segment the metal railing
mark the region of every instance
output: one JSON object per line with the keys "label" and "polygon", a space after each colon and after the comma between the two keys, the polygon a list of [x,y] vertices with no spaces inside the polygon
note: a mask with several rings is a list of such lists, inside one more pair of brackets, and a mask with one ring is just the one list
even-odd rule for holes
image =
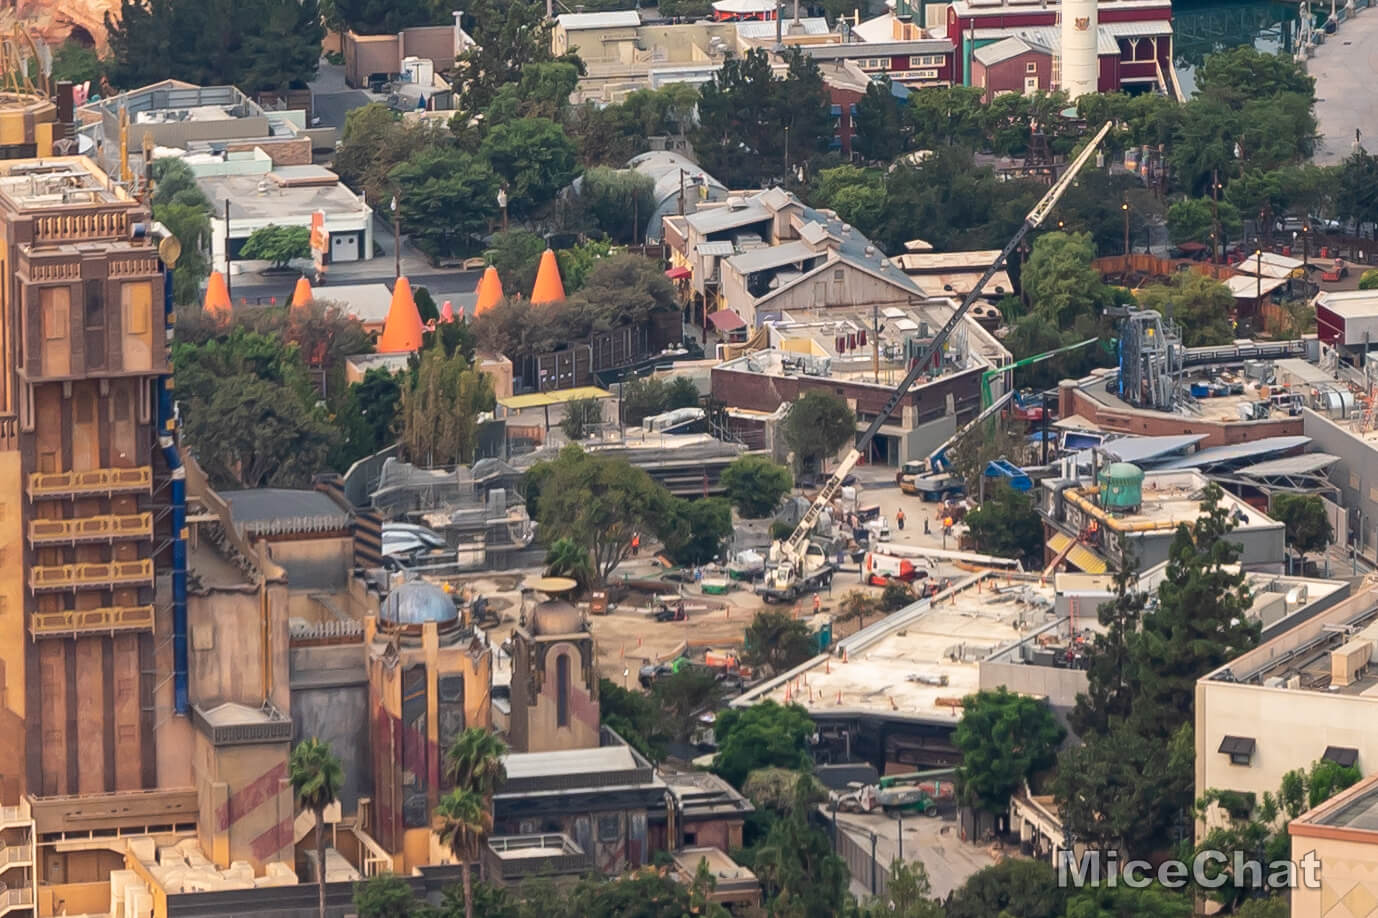
{"label": "metal railing", "polygon": [[33,904],[33,891],[29,888],[19,888],[17,889],[10,889],[0,893],[0,917],[12,911],[20,908],[31,908]]}
{"label": "metal railing", "polygon": [[62,472],[33,473],[29,476],[28,493],[31,498],[42,498],[84,495],[106,495],[115,493],[132,492],[150,493],[152,486],[152,470],[149,465],[131,468],[112,468]]}
{"label": "metal railing", "polygon": [[126,631],[154,631],[155,609],[152,605],[125,607],[104,607],[82,610],[69,610],[51,613],[33,613],[30,620],[30,633],[33,638],[60,637],[85,633],[108,633]]}
{"label": "metal railing", "polygon": [[0,873],[13,865],[19,864],[32,865],[34,858],[32,847],[27,845],[16,845],[0,846]]}
{"label": "metal railing", "polygon": [[106,515],[82,518],[54,520],[38,519],[31,520],[29,526],[29,542],[34,546],[110,540],[122,538],[148,538],[152,536],[153,526],[151,513],[122,515]]}
{"label": "metal railing", "polygon": [[88,587],[97,587],[121,585],[151,585],[153,581],[153,562],[148,559],[134,561],[99,563],[84,563],[50,566],[32,566],[30,573],[30,591],[61,590]]}

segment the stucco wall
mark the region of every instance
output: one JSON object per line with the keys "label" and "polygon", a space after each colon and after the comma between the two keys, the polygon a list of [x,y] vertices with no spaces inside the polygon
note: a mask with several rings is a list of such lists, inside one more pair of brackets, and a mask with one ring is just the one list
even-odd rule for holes
{"label": "stucco wall", "polygon": [[1303,434],[1312,438],[1311,449],[1339,457],[1340,461],[1327,469],[1327,477],[1340,491],[1339,504],[1348,510],[1350,531],[1359,533],[1361,549],[1365,555],[1373,557],[1374,529],[1378,519],[1378,441],[1365,441],[1330,419],[1310,409],[1303,409]]}
{"label": "stucco wall", "polygon": [[349,535],[271,542],[267,546],[271,558],[286,570],[289,588],[294,594],[305,591],[334,593],[347,590],[353,563],[353,538]]}
{"label": "stucco wall", "polygon": [[1106,430],[1137,435],[1158,436],[1189,434],[1205,434],[1205,439],[1200,444],[1200,448],[1253,441],[1269,437],[1302,435],[1303,431],[1302,417],[1291,417],[1248,422],[1236,421],[1221,421],[1107,405],[1077,388],[1075,381],[1064,381],[1060,384],[1059,417],[1080,415]]}
{"label": "stucco wall", "polygon": [[[227,700],[257,707],[264,701],[264,680],[263,613],[258,590],[250,588],[243,591],[216,589],[202,595],[192,594],[188,601],[190,687],[192,703],[207,709]],[[268,675],[270,700],[284,713],[290,710],[288,663],[289,642],[286,589],[279,584],[268,587]]]}
{"label": "stucco wall", "polygon": [[1322,916],[1328,918],[1338,915],[1357,914],[1338,902],[1351,901],[1358,903],[1378,900],[1378,843],[1303,836],[1292,836],[1291,852],[1292,862],[1297,865],[1312,852],[1320,862],[1318,889],[1309,887],[1300,878],[1290,897],[1291,914],[1297,916]]}

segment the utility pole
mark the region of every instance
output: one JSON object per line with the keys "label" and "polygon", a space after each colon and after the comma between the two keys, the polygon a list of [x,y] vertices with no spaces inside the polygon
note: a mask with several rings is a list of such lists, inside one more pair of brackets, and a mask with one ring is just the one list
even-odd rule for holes
{"label": "utility pole", "polygon": [[1123,215],[1123,224],[1124,250],[1126,261],[1126,274],[1129,266],[1130,242],[1129,232],[1130,228],[1129,221],[1129,204],[1126,196],[1122,201],[1121,207]]}
{"label": "utility pole", "polygon": [[877,302],[873,302],[872,348],[874,382],[879,384],[879,333],[880,329],[879,320],[879,310]]}
{"label": "utility pole", "polygon": [[225,201],[225,234],[224,238],[225,254],[225,270],[224,275],[226,283],[227,291],[231,296],[232,301],[232,274],[230,268],[231,255],[230,224],[230,201],[228,197]]}
{"label": "utility pole", "polygon": [[789,125],[784,125],[784,165],[785,183],[789,183],[790,169],[789,142],[790,133],[790,129]]}
{"label": "utility pole", "polygon": [[508,232],[508,198],[505,185],[499,189],[497,196],[497,201],[502,213],[502,224],[504,233]]}
{"label": "utility pole", "polygon": [[1304,223],[1301,231],[1303,243],[1303,252],[1304,270],[1309,270],[1309,219],[1308,222]]}
{"label": "utility pole", "polygon": [[1213,264],[1218,264],[1216,245],[1220,240],[1220,227],[1218,213],[1218,198],[1220,185],[1218,181],[1218,169],[1212,168],[1212,209],[1213,229],[1211,259]]}
{"label": "utility pole", "polygon": [[685,215],[685,170],[681,167],[679,170],[679,187],[678,210],[680,216]]}
{"label": "utility pole", "polygon": [[395,193],[391,200],[391,209],[393,218],[394,246],[395,278],[400,278],[400,218],[398,202],[398,198]]}

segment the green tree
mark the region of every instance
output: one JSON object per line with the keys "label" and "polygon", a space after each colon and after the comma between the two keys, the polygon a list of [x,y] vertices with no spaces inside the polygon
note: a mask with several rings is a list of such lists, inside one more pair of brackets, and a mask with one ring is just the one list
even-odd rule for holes
{"label": "green tree", "polygon": [[612,244],[606,240],[587,240],[556,252],[556,257],[564,289],[567,294],[575,292],[584,286],[594,267],[602,260],[612,256]]}
{"label": "green tree", "polygon": [[469,364],[460,353],[446,355],[443,347],[434,344],[422,352],[412,384],[402,392],[401,440],[407,455],[415,462],[428,466],[466,464],[473,461],[477,445],[478,415],[494,407],[494,392],[491,378]]}
{"label": "green tree", "polygon": [[970,534],[980,552],[1022,560],[1027,566],[1036,567],[1041,561],[1044,548],[1043,525],[1030,495],[1015,490],[1003,481],[996,481],[993,488],[988,488],[985,502],[967,515],[966,521]]}
{"label": "green tree", "polygon": [[923,88],[909,95],[909,116],[914,126],[914,145],[921,149],[955,145],[973,148],[979,145],[984,137],[982,90],[978,87],[955,86],[947,87]]}
{"label": "green tree", "polygon": [[1096,252],[1100,256],[1120,255],[1125,253],[1125,211],[1122,206],[1128,203],[1129,243],[1131,249],[1144,239],[1147,227],[1160,219],[1163,213],[1161,205],[1152,193],[1147,190],[1137,176],[1126,174],[1108,174],[1099,170],[1084,170],[1059,203],[1057,213],[1066,225],[1089,233]]}
{"label": "green tree", "polygon": [[663,759],[665,744],[668,739],[666,724],[656,702],[650,694],[625,689],[611,680],[600,678],[599,697],[601,723],[614,731],[650,761],[657,762]]}
{"label": "green tree", "polygon": [[277,335],[252,331],[240,322],[213,338],[201,342],[181,336],[186,323],[178,321],[179,336],[171,352],[178,371],[178,391],[185,439],[216,488],[301,487],[323,466],[337,436],[318,402],[300,350]]}
{"label": "green tree", "polygon": [[1282,171],[1264,171],[1260,169],[1248,169],[1230,181],[1226,191],[1226,199],[1242,213],[1257,218],[1261,233],[1271,238],[1274,215],[1286,211],[1287,193],[1282,181]]}
{"label": "green tree", "polygon": [[480,154],[507,186],[509,212],[518,217],[531,216],[553,200],[556,194],[570,183],[577,171],[574,146],[557,123],[543,118],[520,118],[493,127],[485,134],[480,149]]}
{"label": "green tree", "polygon": [[1190,918],[1194,913],[1192,899],[1179,891],[1165,889],[1155,884],[1141,889],[1124,886],[1092,886],[1077,890],[1068,903],[1065,918]]}
{"label": "green tree", "polygon": [[744,518],[758,519],[770,515],[792,488],[793,482],[788,468],[759,455],[744,455],[736,459],[723,470],[720,481],[730,502]]}
{"label": "green tree", "polygon": [[858,622],[858,628],[865,627],[867,617],[884,614],[881,609],[881,605],[875,596],[859,590],[851,590],[843,598],[839,608],[839,613],[834,621],[839,624],[854,621]]}
{"label": "green tree", "polygon": [[674,410],[698,406],[700,401],[699,391],[693,380],[686,376],[674,376],[668,381],[666,389],[666,410]]}
{"label": "green tree", "polygon": [[888,915],[898,918],[942,918],[944,912],[941,904],[932,897],[931,885],[922,862],[906,863],[897,859],[892,862],[886,880],[886,894],[873,900],[871,913],[877,916]]}
{"label": "green tree", "polygon": [[442,15],[438,16],[439,6],[431,0],[330,0],[330,13],[339,25],[362,35],[394,35],[401,31],[418,26],[447,24],[447,18]]}
{"label": "green tree", "polygon": [[1358,289],[1363,290],[1369,290],[1378,289],[1378,269],[1368,269],[1362,274],[1358,285]]}
{"label": "green tree", "polygon": [[289,779],[295,794],[303,808],[313,813],[315,824],[316,865],[320,918],[325,918],[326,912],[325,888],[326,884],[326,845],[324,817],[325,809],[335,803],[344,780],[344,773],[339,759],[333,753],[328,743],[312,738],[303,741],[293,748],[289,762]]}
{"label": "green tree", "polygon": [[891,581],[884,586],[879,602],[879,611],[885,614],[891,613],[907,607],[914,602],[916,598],[912,589],[909,585],[898,581]]}
{"label": "green tree", "polygon": [[111,82],[117,87],[131,89],[173,77],[201,85],[236,85],[251,96],[266,90],[302,88],[315,77],[324,30],[316,0],[197,0],[188,3],[171,0],[122,0],[118,15],[104,15],[110,53],[106,61]]}
{"label": "green tree", "polygon": [[580,321],[577,338],[594,331],[606,331],[629,325],[644,325],[653,314],[678,311],[680,307],[673,285],[664,275],[660,262],[638,255],[621,253],[598,259],[589,271],[583,287],[571,300],[571,306]]}
{"label": "green tree", "polygon": [[385,368],[369,369],[362,381],[350,385],[335,411],[335,424],[341,435],[329,464],[342,472],[359,459],[372,455],[395,441],[397,419],[401,398],[401,388],[397,376]]}
{"label": "green tree", "polygon": [[497,210],[498,178],[483,158],[459,150],[436,147],[422,150],[389,172],[389,179],[397,191],[401,224],[404,231],[426,251],[435,256],[469,253],[477,249]]}
{"label": "green tree", "polygon": [[963,885],[953,892],[946,903],[946,918],[1055,918],[1062,918],[1067,898],[1067,891],[1059,886],[1053,868],[1045,861],[1009,858],[972,874]]}
{"label": "green tree", "polygon": [[826,151],[834,133],[829,104],[818,63],[794,47],[786,54],[787,72],[783,78],[775,77],[767,51],[753,48],[741,56],[729,55],[711,81],[702,87],[698,110],[698,124],[691,134],[692,145],[706,171],[733,187],[754,187],[785,174],[787,158],[792,167]]}
{"label": "green tree", "polygon": [[854,442],[856,437],[856,419],[854,413],[841,398],[830,393],[815,390],[807,392],[792,403],[785,417],[783,428],[785,442],[794,454],[796,465],[801,469],[818,466],[844,447]]}
{"label": "green tree", "polygon": [[570,538],[559,538],[550,544],[545,559],[546,575],[553,577],[566,577],[575,580],[581,590],[587,588],[593,579],[588,550]]}
{"label": "green tree", "polygon": [[1069,328],[1081,316],[1098,313],[1111,299],[1110,291],[1092,264],[1095,253],[1089,234],[1051,231],[1039,236],[1035,242],[1030,256],[1021,273],[1023,291],[1033,313],[1056,327]]}
{"label": "green tree", "polygon": [[503,86],[520,84],[523,73],[528,66],[549,61],[553,58],[551,37],[554,21],[546,19],[544,5],[530,0],[478,0],[466,7],[465,26],[474,41],[457,59],[452,85],[459,88],[455,106],[461,117],[468,118],[487,109]]}
{"label": "green tree", "polygon": [[802,705],[783,705],[767,700],[745,708],[730,708],[718,714],[713,728],[718,747],[712,770],[738,788],[742,787],[749,773],[761,768],[776,767],[800,770],[807,767],[809,760],[807,745],[816,728],[812,719]]}
{"label": "green tree", "polygon": [[1140,306],[1174,318],[1182,332],[1184,346],[1193,347],[1229,344],[1236,336],[1231,315],[1235,307],[1234,297],[1229,288],[1213,278],[1191,271],[1176,273],[1168,284],[1155,284],[1140,288],[1134,292]]}
{"label": "green tree", "polygon": [[[427,150],[448,143],[448,133],[428,123],[410,125],[401,121],[398,114],[382,103],[371,103],[349,112],[333,162],[335,169],[346,183],[362,193],[376,206],[386,206],[397,189],[391,174],[399,165]],[[417,169],[413,175],[420,181],[428,177],[424,169]],[[447,222],[462,218],[451,216]]]}
{"label": "green tree", "polygon": [[173,272],[174,302],[179,305],[190,305],[199,301],[201,284],[209,273],[210,223],[210,202],[197,184],[191,169],[178,157],[164,157],[154,161],[151,168],[154,184],[152,202],[154,218],[163,224],[182,246]]}
{"label": "green tree", "polygon": [[1301,555],[1304,570],[1306,554],[1324,550],[1333,538],[1333,531],[1322,500],[1318,496],[1279,492],[1273,496],[1270,511],[1274,518],[1284,523],[1287,543],[1291,549]]}
{"label": "green tree", "polygon": [[667,509],[667,519],[661,525],[660,533],[666,552],[674,563],[681,565],[707,564],[720,556],[723,543],[732,533],[731,505],[726,499],[705,497],[691,500],[673,498]]}
{"label": "green tree", "polygon": [[1335,204],[1336,216],[1343,220],[1365,223],[1378,222],[1378,157],[1358,149],[1344,160],[1339,166],[1335,184]]}
{"label": "green tree", "polygon": [[353,899],[354,908],[360,918],[409,918],[416,910],[417,903],[410,887],[404,878],[385,872],[355,883]]}
{"label": "green tree", "polygon": [[572,400],[565,405],[564,416],[561,422],[561,429],[570,441],[578,441],[590,436],[603,421],[602,404],[596,399],[586,398]]}
{"label": "green tree", "polygon": [[490,730],[480,727],[470,727],[459,733],[445,754],[445,775],[454,788],[441,799],[436,811],[438,833],[441,840],[461,863],[466,918],[474,918],[474,903],[470,865],[477,857],[482,838],[492,830],[492,796],[506,779],[504,758],[508,750],[506,744]]}
{"label": "green tree", "polygon": [[1206,95],[1212,95],[1241,104],[1253,99],[1270,98],[1286,93],[1294,93],[1313,98],[1315,89],[1315,79],[1307,74],[1305,66],[1285,55],[1262,52],[1249,45],[1220,50],[1208,55],[1196,75],[1197,92]]}
{"label": "green tree", "polygon": [[772,824],[764,840],[750,854],[750,867],[756,874],[770,902],[772,914],[798,916],[802,918],[836,918],[850,903],[847,895],[848,877],[846,865],[834,852],[832,844],[826,833],[808,823],[809,805],[805,802],[813,798],[814,784],[808,775],[800,775],[796,783],[796,804]]}
{"label": "green tree", "polygon": [[694,894],[690,887],[680,883],[673,877],[648,867],[611,881],[591,877],[583,880],[570,891],[563,906],[565,915],[593,918],[680,918],[692,914],[701,914],[709,918],[722,918],[726,914],[720,905],[703,903],[697,912],[692,902]]}
{"label": "green tree", "polygon": [[1113,724],[1122,724],[1131,714],[1136,684],[1131,671],[1131,642],[1137,634],[1140,619],[1146,604],[1147,595],[1136,589],[1135,565],[1127,561],[1115,575],[1114,599],[1098,606],[1097,617],[1101,628],[1094,637],[1088,656],[1087,676],[1088,691],[1077,695],[1075,707],[1068,719],[1072,727],[1081,736],[1107,733]]}
{"label": "green tree", "polygon": [[1266,898],[1246,900],[1234,913],[1235,918],[1289,918],[1290,908],[1288,897],[1284,894],[1275,894]]}
{"label": "green tree", "polygon": [[270,224],[253,231],[241,248],[239,255],[241,259],[270,261],[275,268],[284,268],[293,260],[311,258],[309,228],[302,226],[282,226]]}
{"label": "green tree", "polygon": [[866,92],[857,103],[854,125],[853,147],[867,160],[889,162],[905,151],[907,126],[904,119],[909,110],[892,92],[889,77],[869,83]]}
{"label": "green tree", "polygon": [[652,696],[661,728],[672,739],[682,743],[690,741],[698,728],[700,715],[715,711],[724,696],[724,687],[718,680],[715,670],[698,666],[685,666],[663,679],[659,680],[652,686]]}
{"label": "green tree", "polygon": [[665,519],[669,494],[643,471],[622,460],[585,453],[576,446],[570,445],[561,450],[556,459],[536,464],[527,474],[540,480],[537,508],[541,531],[546,540],[569,538],[591,551],[596,579],[604,584],[618,565],[630,555],[633,535],[657,531]]}
{"label": "green tree", "polygon": [[608,166],[619,169],[650,148],[649,137],[672,135],[683,136],[690,126],[699,95],[698,88],[689,84],[673,83],[658,90],[643,89],[629,93],[621,103],[599,106],[592,102],[583,103],[569,112],[565,120],[567,130],[579,148],[581,163],[587,167]]}
{"label": "green tree", "polygon": [[667,403],[666,382],[659,377],[651,376],[631,379],[623,383],[621,394],[621,410],[623,422],[629,425],[640,425],[646,417],[658,415],[666,410]]}
{"label": "green tree", "polygon": [[60,45],[53,54],[51,79],[55,81],[70,81],[75,83],[98,82],[104,71],[103,63],[94,49],[85,46],[69,38]]}
{"label": "green tree", "polygon": [[767,608],[757,612],[744,635],[743,661],[753,668],[764,668],[773,674],[778,675],[811,658],[817,653],[817,644],[806,623],[793,617],[785,611]]}
{"label": "green tree", "polygon": [[579,199],[595,226],[618,243],[640,243],[655,207],[653,198],[654,184],[650,177],[634,171],[601,166],[585,171],[579,190]]}
{"label": "green tree", "polygon": [[485,127],[490,127],[520,118],[539,118],[561,121],[569,108],[569,100],[577,85],[580,71],[575,64],[565,61],[548,61],[526,65],[522,70],[520,82],[502,86],[484,112]]}
{"label": "green tree", "polygon": [[969,804],[995,814],[1007,812],[1010,797],[1028,778],[1052,765],[1065,733],[1046,704],[1029,696],[1013,694],[1002,686],[994,691],[985,691],[963,698],[963,714],[952,739],[963,758],[956,774],[959,795]]}
{"label": "green tree", "polygon": [[498,272],[508,298],[522,295],[528,296],[533,287],[541,255],[547,247],[544,239],[537,234],[523,230],[510,230],[494,234],[489,241],[485,256]]}
{"label": "green tree", "polygon": [[[1167,226],[1170,239],[1174,245],[1192,242],[1210,245],[1212,234],[1216,231],[1211,200],[1203,198],[1187,198],[1170,206],[1167,212]],[[1221,237],[1217,242],[1217,251],[1222,250],[1227,239],[1241,236],[1243,228],[1242,219],[1237,208],[1227,201],[1221,200],[1216,206],[1215,214],[1218,215]]]}

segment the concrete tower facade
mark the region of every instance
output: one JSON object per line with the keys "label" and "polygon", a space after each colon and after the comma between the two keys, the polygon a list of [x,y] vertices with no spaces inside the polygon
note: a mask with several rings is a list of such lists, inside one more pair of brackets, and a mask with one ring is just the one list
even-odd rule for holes
{"label": "concrete tower facade", "polygon": [[1074,101],[1083,95],[1096,92],[1098,88],[1098,0],[1064,0],[1061,4],[1061,27],[1060,88],[1066,92],[1070,100]]}

